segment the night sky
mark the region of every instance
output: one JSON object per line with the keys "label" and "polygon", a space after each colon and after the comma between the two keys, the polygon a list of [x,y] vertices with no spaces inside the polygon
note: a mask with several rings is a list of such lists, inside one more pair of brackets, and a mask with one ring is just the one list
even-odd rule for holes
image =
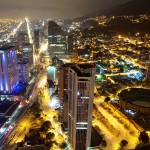
{"label": "night sky", "polygon": [[95,12],[98,10],[99,10],[112,7],[120,4],[130,0],[0,0],[0,18],[6,18],[4,17],[11,18],[18,18],[26,16],[31,17],[40,17],[44,18],[49,17],[56,18],[69,18],[78,17]]}

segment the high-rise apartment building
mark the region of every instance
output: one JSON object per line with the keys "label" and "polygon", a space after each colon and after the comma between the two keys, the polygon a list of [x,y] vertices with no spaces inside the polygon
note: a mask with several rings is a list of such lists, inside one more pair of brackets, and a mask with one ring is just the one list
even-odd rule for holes
{"label": "high-rise apartment building", "polygon": [[59,85],[59,91],[58,95],[60,99],[64,101],[68,101],[68,71],[69,67],[70,67],[74,64],[70,63],[66,63],[68,64],[64,64],[59,67],[59,79],[58,83],[59,81],[58,87]]}
{"label": "high-rise apartment building", "polygon": [[59,75],[58,81],[59,85],[58,83],[58,95],[60,100],[62,100],[63,104],[63,112],[62,110],[61,115],[60,117],[62,122],[65,129],[66,130],[67,130],[68,124],[68,73],[69,67],[70,67],[74,64],[70,63],[67,63],[69,64],[64,64],[59,67],[59,73],[58,77]]}
{"label": "high-rise apartment building", "polygon": [[1,47],[0,50],[0,91],[5,92],[11,92],[15,87],[18,83],[18,69],[17,58],[17,54],[16,54],[17,52],[14,46],[9,46],[11,47]]}
{"label": "high-rise apartment building", "polygon": [[59,73],[61,77],[59,84],[59,97],[67,101],[68,103],[68,122],[67,120],[68,128],[68,140],[74,150],[83,150],[87,149],[90,145],[91,139],[92,117],[93,104],[94,92],[95,71],[95,66],[92,64],[69,64],[67,65],[69,66],[65,65],[60,68],[60,73]]}

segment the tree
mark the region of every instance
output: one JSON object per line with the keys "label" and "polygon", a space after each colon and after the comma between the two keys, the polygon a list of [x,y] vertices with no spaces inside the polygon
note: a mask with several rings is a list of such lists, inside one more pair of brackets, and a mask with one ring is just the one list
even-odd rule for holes
{"label": "tree", "polygon": [[123,147],[126,147],[128,143],[127,141],[123,139],[120,143],[121,150]]}
{"label": "tree", "polygon": [[49,132],[46,134],[46,138],[49,139],[53,139],[55,136],[55,134],[51,132]]}
{"label": "tree", "polygon": [[108,145],[107,144],[105,140],[102,140],[101,146],[104,148]]}
{"label": "tree", "polygon": [[27,135],[25,135],[24,139],[25,143],[26,141],[30,141],[30,137]]}
{"label": "tree", "polygon": [[67,143],[65,142],[64,142],[60,144],[60,148],[63,149],[67,147]]}
{"label": "tree", "polygon": [[35,130],[36,129],[30,128],[29,131],[29,133],[33,133]]}
{"label": "tree", "polygon": [[40,108],[40,104],[37,102],[36,102],[31,106],[31,110],[32,109],[34,113],[41,113],[42,109]]}
{"label": "tree", "polygon": [[53,142],[51,141],[46,141],[45,146],[49,148],[51,148],[53,146]]}
{"label": "tree", "polygon": [[104,101],[107,102],[111,100],[110,97],[107,96]]}
{"label": "tree", "polygon": [[41,127],[42,132],[43,131],[46,131],[50,128],[51,124],[51,122],[49,121],[44,121]]}
{"label": "tree", "polygon": [[120,66],[120,72],[123,72],[124,70],[123,66]]}
{"label": "tree", "polygon": [[39,113],[37,113],[35,117],[38,118],[40,118],[41,114]]}
{"label": "tree", "polygon": [[148,143],[149,142],[149,138],[148,134],[144,131],[142,132],[140,132],[139,139],[141,141],[143,142],[141,143]]}
{"label": "tree", "polygon": [[94,127],[97,132],[100,132],[99,126],[95,125]]}

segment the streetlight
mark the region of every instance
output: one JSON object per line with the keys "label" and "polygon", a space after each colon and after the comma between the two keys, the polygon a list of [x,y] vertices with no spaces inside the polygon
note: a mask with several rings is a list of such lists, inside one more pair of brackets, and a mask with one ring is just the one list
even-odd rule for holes
{"label": "streetlight", "polygon": [[116,111],[120,109],[121,108],[117,108],[114,112],[115,114]]}

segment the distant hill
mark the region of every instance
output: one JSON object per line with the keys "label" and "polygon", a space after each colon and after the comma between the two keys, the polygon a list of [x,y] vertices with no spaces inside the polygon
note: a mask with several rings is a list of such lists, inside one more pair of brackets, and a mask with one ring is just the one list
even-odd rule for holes
{"label": "distant hill", "polygon": [[133,0],[131,1],[130,1],[126,3],[123,5],[117,7],[113,9],[109,12],[109,14],[116,15],[135,15],[146,14],[150,14],[150,0]]}
{"label": "distant hill", "polygon": [[[92,25],[95,28],[89,31],[88,28],[84,29],[85,33],[90,32],[90,34],[95,33],[114,34],[127,34],[129,33],[134,34],[138,32],[145,33],[150,33],[150,27],[149,29],[150,20],[143,20],[142,22],[136,23],[132,22],[130,19],[122,17],[116,17],[115,19],[111,19],[107,22],[107,26],[102,26],[96,25],[96,22],[89,20],[90,21],[85,21],[84,23],[84,27]],[[77,18],[76,17],[75,21],[81,21],[91,17],[99,16],[104,15],[108,16],[108,17],[113,15],[115,16],[132,15],[137,16],[143,14],[149,14],[150,16],[150,0],[132,0],[120,6],[118,6],[105,10],[101,10],[96,13],[92,13],[83,17]]]}
{"label": "distant hill", "polygon": [[119,16],[124,15],[135,15],[146,14],[150,14],[150,0],[133,0],[128,2],[127,2],[124,4],[117,6],[107,9],[105,9],[101,10],[96,13],[95,12],[88,15],[85,17],[93,17],[97,15],[97,16],[104,15],[110,16],[115,15]]}

